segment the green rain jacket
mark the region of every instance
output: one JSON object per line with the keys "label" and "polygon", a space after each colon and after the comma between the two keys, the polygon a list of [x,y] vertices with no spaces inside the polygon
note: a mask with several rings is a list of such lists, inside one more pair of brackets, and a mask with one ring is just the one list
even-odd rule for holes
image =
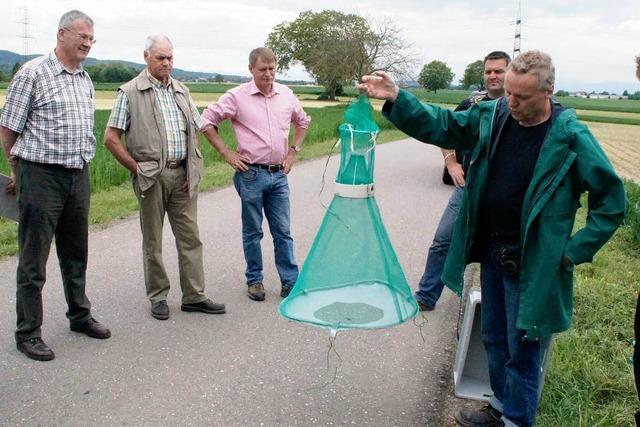
{"label": "green rain jacket", "polygon": [[[568,329],[571,324],[573,300],[573,268],[562,268],[563,254],[575,264],[588,263],[623,221],[626,203],[624,187],[597,141],[585,125],[578,121],[574,110],[564,109],[557,104],[553,104],[552,122],[541,148],[531,181],[524,198],[521,222],[521,236],[520,298],[518,310],[517,327],[526,331],[525,339],[534,340]],[[443,282],[460,296],[463,286],[463,274],[466,264],[479,261],[474,258],[474,239],[476,235],[480,201],[485,189],[490,161],[509,113],[505,98],[479,103],[467,111],[455,112],[421,102],[407,91],[400,90],[396,102],[386,102],[383,112],[399,129],[418,140],[445,148],[474,149],[463,198],[442,277]],[[580,195],[588,191],[588,211],[586,226],[572,234],[576,212],[580,205]]]}

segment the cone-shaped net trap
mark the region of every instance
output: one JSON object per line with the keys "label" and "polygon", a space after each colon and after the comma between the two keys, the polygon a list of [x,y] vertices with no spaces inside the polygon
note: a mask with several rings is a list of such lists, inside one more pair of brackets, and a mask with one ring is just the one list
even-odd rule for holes
{"label": "cone-shaped net trap", "polygon": [[367,98],[362,97],[345,112],[345,124],[340,125],[341,161],[336,183],[336,193],[327,211],[294,287],[288,297],[280,304],[279,311],[284,318],[333,329],[360,328],[383,328],[401,323],[416,315],[418,307],[405,278],[382,221],[373,193],[374,147],[379,129],[372,117],[372,108]]}

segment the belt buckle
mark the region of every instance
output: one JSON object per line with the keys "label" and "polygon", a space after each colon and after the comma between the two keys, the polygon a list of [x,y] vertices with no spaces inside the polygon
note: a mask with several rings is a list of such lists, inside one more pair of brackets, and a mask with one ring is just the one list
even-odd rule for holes
{"label": "belt buckle", "polygon": [[267,170],[270,172],[275,172],[280,171],[281,167],[281,165],[267,165]]}
{"label": "belt buckle", "polygon": [[176,169],[180,164],[180,162],[178,161],[169,161],[166,163],[166,167],[170,169]]}

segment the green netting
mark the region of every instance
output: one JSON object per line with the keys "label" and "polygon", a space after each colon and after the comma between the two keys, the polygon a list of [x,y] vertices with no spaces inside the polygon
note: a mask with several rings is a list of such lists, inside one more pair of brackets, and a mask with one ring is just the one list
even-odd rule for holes
{"label": "green netting", "polygon": [[339,126],[341,146],[341,155],[340,166],[336,182],[343,184],[356,185],[369,184],[373,183],[374,159],[375,140],[380,129],[372,118],[372,109],[371,105],[366,97],[360,96],[357,102],[351,105],[345,113],[345,122]]}
{"label": "green netting", "polygon": [[[418,311],[418,307],[410,289],[382,221],[375,198],[363,196],[353,198],[336,195],[330,204],[294,287],[289,296],[280,304],[279,311],[284,318],[333,329],[360,328],[380,328],[396,325],[413,317]],[[342,149],[341,164],[336,181],[343,186],[355,187],[373,183],[374,149],[378,128],[372,118],[370,104],[366,98],[362,98],[345,112],[345,120],[351,120],[340,126]]]}

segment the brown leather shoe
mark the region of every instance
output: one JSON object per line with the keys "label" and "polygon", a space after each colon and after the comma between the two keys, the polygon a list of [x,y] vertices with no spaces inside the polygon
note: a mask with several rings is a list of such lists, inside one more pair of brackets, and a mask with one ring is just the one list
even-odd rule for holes
{"label": "brown leather shoe", "polygon": [[98,339],[107,339],[111,337],[111,333],[109,329],[104,325],[92,318],[87,321],[82,323],[78,323],[72,322],[70,325],[70,329],[75,332],[83,333],[90,337]]}
{"label": "brown leather shoe", "polygon": [[17,349],[23,353],[28,357],[34,360],[43,361],[49,361],[55,358],[54,352],[48,347],[40,337],[36,337],[25,341],[17,343]]}
{"label": "brown leather shoe", "polygon": [[265,294],[263,284],[259,282],[251,284],[248,287],[248,297],[253,300],[256,301],[264,301],[265,299]]}

